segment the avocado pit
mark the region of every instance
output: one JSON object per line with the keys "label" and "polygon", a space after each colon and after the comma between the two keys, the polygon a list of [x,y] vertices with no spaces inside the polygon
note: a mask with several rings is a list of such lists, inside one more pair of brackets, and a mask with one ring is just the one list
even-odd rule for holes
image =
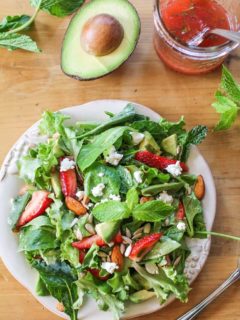
{"label": "avocado pit", "polygon": [[91,55],[98,56],[104,56],[109,54],[117,49],[120,45],[124,37],[124,31],[122,26],[116,18],[108,14],[99,14],[89,19],[85,24],[82,31],[81,36],[81,44],[84,51]]}

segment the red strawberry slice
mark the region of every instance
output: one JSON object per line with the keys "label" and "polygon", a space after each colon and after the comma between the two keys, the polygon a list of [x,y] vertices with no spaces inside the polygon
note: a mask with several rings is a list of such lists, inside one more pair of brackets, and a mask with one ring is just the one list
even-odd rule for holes
{"label": "red strawberry slice", "polygon": [[179,203],[178,210],[176,214],[176,218],[179,220],[183,220],[185,216],[185,210],[183,205],[181,201]]}
{"label": "red strawberry slice", "polygon": [[[60,171],[60,176],[61,188],[64,195],[66,197],[68,196],[73,197],[76,195],[77,189],[77,177],[75,169],[70,169],[66,171]],[[62,161],[67,158],[63,158],[61,161],[62,163]]]}
{"label": "red strawberry slice", "polygon": [[148,235],[139,240],[133,245],[129,258],[130,259],[137,262],[141,261],[144,256],[149,252],[156,243],[157,242],[158,242],[162,235],[162,233],[156,233],[154,234]]}
{"label": "red strawberry slice", "polygon": [[34,192],[30,201],[22,214],[19,219],[17,226],[19,228],[23,226],[35,218],[45,213],[46,209],[49,207],[53,200],[47,197],[50,193],[44,190],[40,190],[42,191],[36,191]]}
{"label": "red strawberry slice", "polygon": [[[103,281],[105,281],[109,279],[109,275],[104,276],[100,276],[100,270],[98,269],[92,269],[88,268],[87,270],[95,277]],[[79,250],[79,262],[82,264],[86,255],[86,252],[81,250]]]}
{"label": "red strawberry slice", "polygon": [[[135,154],[135,158],[136,160],[145,164],[151,167],[158,168],[156,169],[162,170],[167,169],[165,168],[169,165],[176,164],[177,162],[177,160],[175,160],[160,156],[152,153],[148,151],[140,151]],[[183,171],[188,171],[188,168],[186,164],[182,162],[180,162],[180,165]]]}
{"label": "red strawberry slice", "polygon": [[[80,250],[89,249],[90,249],[93,244],[95,243],[95,244],[100,247],[105,246],[108,244],[98,235],[92,235],[94,236],[87,237],[81,240],[82,241],[74,242],[73,241],[72,246]],[[123,239],[120,233],[120,231],[116,236],[113,241],[115,243],[121,243]]]}

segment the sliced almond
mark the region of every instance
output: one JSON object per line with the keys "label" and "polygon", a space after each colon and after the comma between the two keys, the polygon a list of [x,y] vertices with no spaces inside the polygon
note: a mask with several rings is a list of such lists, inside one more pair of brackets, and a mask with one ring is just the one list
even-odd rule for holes
{"label": "sliced almond", "polygon": [[124,244],[122,243],[120,246],[120,250],[123,255],[124,253],[126,248]]}
{"label": "sliced almond", "polygon": [[71,197],[67,196],[65,199],[65,203],[68,209],[75,213],[77,215],[82,215],[86,214],[87,210],[81,203],[82,202],[80,202],[75,199]]}
{"label": "sliced almond", "polygon": [[88,223],[85,225],[85,229],[91,234],[94,235],[96,233],[94,228],[92,224]]}
{"label": "sliced almond", "polygon": [[65,311],[65,307],[64,307],[63,303],[58,302],[56,306],[57,310],[61,312],[64,312]]}
{"label": "sliced almond", "polygon": [[132,238],[132,240],[138,239],[142,237],[142,232],[135,234]]}
{"label": "sliced almond", "polygon": [[86,205],[90,202],[90,198],[86,195],[84,195],[82,202],[83,206],[88,206]]}
{"label": "sliced almond", "polygon": [[128,237],[124,236],[122,236],[123,240],[123,243],[132,244],[132,240]]}
{"label": "sliced almond", "polygon": [[131,238],[131,233],[129,229],[127,227],[126,230],[126,236],[129,238]]}
{"label": "sliced almond", "polygon": [[152,197],[144,197],[144,196],[140,198],[140,204],[141,204],[154,200],[154,198]]}
{"label": "sliced almond", "polygon": [[130,254],[132,250],[132,245],[130,244],[126,249],[125,253],[125,257],[128,257]]}
{"label": "sliced almond", "polygon": [[202,200],[205,194],[205,183],[202,175],[200,175],[197,177],[197,181],[194,188],[194,192],[198,200]]}
{"label": "sliced almond", "polygon": [[144,225],[143,231],[144,233],[149,234],[151,230],[151,225],[152,224],[148,223]]}

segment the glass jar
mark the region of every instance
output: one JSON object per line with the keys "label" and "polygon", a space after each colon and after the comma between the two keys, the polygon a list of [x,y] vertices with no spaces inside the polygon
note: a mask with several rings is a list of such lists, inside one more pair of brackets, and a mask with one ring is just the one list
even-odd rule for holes
{"label": "glass jar", "polygon": [[[189,47],[177,41],[168,31],[165,26],[161,16],[161,7],[168,4],[169,0],[155,0],[154,11],[154,46],[157,53],[164,63],[176,71],[188,74],[200,74],[209,72],[215,69],[222,64],[227,55],[237,48],[238,44],[229,40],[224,44],[213,47]],[[231,30],[236,31],[240,31],[240,0],[215,0],[224,7],[228,14]]]}

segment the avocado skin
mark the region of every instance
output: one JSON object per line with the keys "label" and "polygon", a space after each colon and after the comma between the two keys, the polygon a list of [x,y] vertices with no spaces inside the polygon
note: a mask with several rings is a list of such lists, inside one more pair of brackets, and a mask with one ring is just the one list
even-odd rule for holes
{"label": "avocado skin", "polygon": [[[82,78],[78,76],[73,75],[66,73],[63,69],[62,64],[60,64],[61,69],[64,74],[69,77],[79,81],[90,81],[99,79],[111,74],[112,73],[118,69],[124,64],[125,64],[127,60],[131,57],[135,50],[138,43],[139,38],[141,33],[142,26],[141,25],[141,21],[138,13],[136,9],[131,3],[131,2],[127,0],[125,1],[129,3],[132,5],[133,9],[138,17],[139,19],[139,29],[136,42],[134,47],[132,51],[126,59],[122,61],[122,63],[114,69],[109,72],[106,74],[100,76],[88,78]],[[64,42],[66,36],[68,31],[68,27],[64,35],[63,42]],[[62,45],[61,52],[61,59],[62,61],[62,57],[63,47]],[[75,13],[72,19],[74,18],[77,13]],[[80,10],[84,7],[82,7],[78,10]]]}

